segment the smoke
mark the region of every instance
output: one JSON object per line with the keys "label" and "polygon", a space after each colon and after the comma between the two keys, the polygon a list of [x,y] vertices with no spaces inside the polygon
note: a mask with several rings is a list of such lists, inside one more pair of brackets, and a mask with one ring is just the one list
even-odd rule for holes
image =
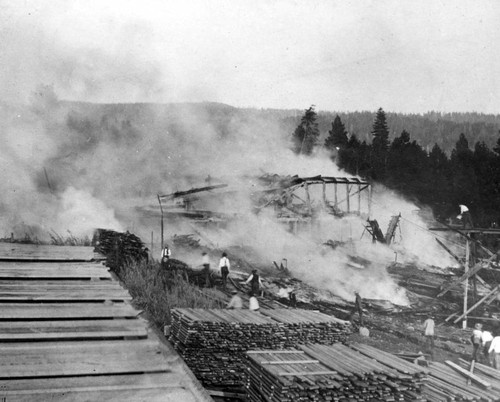
{"label": "smoke", "polygon": [[[156,195],[202,186],[209,175],[214,183],[228,183],[226,196],[209,200],[205,207],[240,216],[224,230],[208,230],[206,236],[220,247],[243,244],[255,251],[255,259],[266,265],[286,257],[294,274],[317,286],[331,291],[347,299],[352,299],[354,290],[360,291],[363,297],[388,299],[397,303],[406,303],[404,294],[386,272],[385,267],[394,260],[397,249],[397,259],[436,265],[451,265],[428,233],[415,228],[426,225],[414,214],[415,206],[380,187],[375,190],[373,215],[385,229],[392,214],[402,213],[402,240],[396,249],[372,244],[366,233],[362,239],[366,216],[343,219],[325,216],[320,227],[294,235],[273,220],[272,211],[264,210],[255,216],[251,199],[262,189],[256,177],[264,173],[306,176],[349,176],[337,169],[325,151],[319,148],[312,157],[297,156],[290,149],[288,126],[266,111],[238,109],[222,104],[103,104],[68,102],[60,99],[82,99],[89,101],[140,99],[155,93],[165,93],[184,85],[168,79],[175,62],[156,64],[154,49],[143,45],[149,34],[146,24],[122,27],[115,32],[105,48],[90,45],[84,37],[75,42],[47,29],[42,18],[28,23],[20,16],[17,24],[4,25],[2,42],[0,86],[3,96],[0,105],[0,130],[3,142],[0,152],[1,183],[0,222],[5,235],[30,231],[38,236],[54,231],[63,234],[69,231],[76,236],[87,236],[97,227],[134,231],[146,241],[153,230],[158,240],[158,220],[145,218],[135,207],[152,204],[157,211]],[[167,222],[167,234],[191,232],[191,227],[186,223]],[[311,188],[312,203],[320,202],[321,188]],[[327,239],[343,243],[335,249],[322,245]],[[367,211],[366,191],[360,199],[362,211]],[[363,265],[352,260],[353,255],[363,259]]]}

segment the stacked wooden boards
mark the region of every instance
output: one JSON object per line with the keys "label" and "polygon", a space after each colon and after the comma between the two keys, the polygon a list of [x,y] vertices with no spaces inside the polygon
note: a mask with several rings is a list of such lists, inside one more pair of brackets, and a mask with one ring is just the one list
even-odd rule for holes
{"label": "stacked wooden boards", "polygon": [[423,391],[429,401],[444,401],[453,400],[482,401],[487,402],[500,401],[500,371],[494,369],[476,362],[473,371],[470,384],[462,371],[470,372],[470,362],[460,359],[459,365],[450,362],[442,363],[433,363],[430,367],[430,375],[424,386]]}
{"label": "stacked wooden boards", "polygon": [[279,309],[269,310],[261,309],[258,313],[247,310],[237,310],[173,309],[172,316],[171,341],[199,380],[208,388],[237,388],[245,385],[247,373],[244,352],[255,348],[270,349],[283,349],[295,347],[299,344],[312,342],[320,344],[331,344],[345,341],[350,331],[349,323],[315,311]]}
{"label": "stacked wooden boards", "polygon": [[[330,400],[363,401],[425,401],[420,391],[426,369],[416,367],[407,367],[406,362],[373,348],[362,345],[360,349],[341,344],[329,345],[310,345],[300,346],[298,350],[276,351],[259,350],[247,352],[249,376],[247,386],[250,401],[326,401]],[[390,362],[391,367],[378,360]],[[373,359],[375,354],[380,360]]]}
{"label": "stacked wooden boards", "polygon": [[130,296],[102,263],[94,261],[96,255],[91,248],[9,244],[0,246],[0,400],[17,401],[87,401],[91,400],[130,401],[145,400],[150,401],[209,400],[198,388],[199,384],[186,375],[187,371],[176,352],[161,343],[135,309],[129,304]]}

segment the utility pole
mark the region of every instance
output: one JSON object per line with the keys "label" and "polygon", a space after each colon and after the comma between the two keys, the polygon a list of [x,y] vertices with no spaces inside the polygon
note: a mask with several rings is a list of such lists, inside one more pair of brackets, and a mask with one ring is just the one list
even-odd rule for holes
{"label": "utility pole", "polygon": [[[467,278],[464,282],[464,293],[463,312],[464,316],[463,323],[463,329],[467,329],[467,314],[468,292],[469,278]],[[465,273],[469,272],[470,262],[470,242],[468,238],[466,240],[466,252],[464,268],[465,268]]]}

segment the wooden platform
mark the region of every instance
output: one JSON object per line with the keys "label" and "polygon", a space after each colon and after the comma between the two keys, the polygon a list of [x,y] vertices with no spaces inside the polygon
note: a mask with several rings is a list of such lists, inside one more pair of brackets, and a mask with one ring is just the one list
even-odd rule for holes
{"label": "wooden platform", "polygon": [[131,296],[100,261],[102,256],[96,255],[90,247],[37,246],[7,243],[0,243],[0,401],[187,401],[202,401],[211,400],[174,350],[161,341],[136,309],[129,303]]}

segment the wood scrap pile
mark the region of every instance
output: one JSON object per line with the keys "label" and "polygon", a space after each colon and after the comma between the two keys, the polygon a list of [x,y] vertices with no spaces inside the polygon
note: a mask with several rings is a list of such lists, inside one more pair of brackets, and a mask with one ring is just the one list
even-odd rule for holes
{"label": "wood scrap pile", "polygon": [[[425,401],[420,391],[426,369],[415,366],[408,368],[406,362],[374,348],[362,346],[364,351],[369,350],[370,357],[352,347],[341,344],[329,345],[320,345],[308,344],[296,350],[280,351],[247,351],[249,374],[247,385],[247,390],[251,401],[323,401],[327,400],[382,401]],[[388,366],[382,362],[388,362],[392,365]]]}
{"label": "wood scrap pile", "polygon": [[196,248],[200,247],[200,239],[195,239],[193,234],[183,235],[179,235],[175,234],[173,238],[173,241],[174,245],[182,247]]}
{"label": "wood scrap pile", "polygon": [[229,388],[241,388],[246,382],[247,374],[245,352],[252,349],[275,349],[279,350],[294,347],[301,343],[310,342],[329,344],[345,341],[350,331],[350,325],[344,321],[317,312],[283,309],[279,310],[262,310],[255,312],[248,310],[237,310],[173,309],[170,340],[199,380],[208,388],[220,387]]}
{"label": "wood scrap pile", "polygon": [[95,248],[95,251],[104,254],[107,258],[107,265],[118,273],[126,261],[146,259],[147,255],[144,244],[138,236],[128,232],[122,233],[111,230],[101,229],[97,229],[94,234],[92,242]]}
{"label": "wood scrap pile", "polygon": [[423,388],[423,393],[429,401],[467,400],[468,401],[500,401],[500,372],[487,366],[477,363],[475,365],[473,373],[470,373],[470,362],[460,359],[460,364],[454,364],[453,362],[439,363],[433,363],[430,367],[430,375]]}

